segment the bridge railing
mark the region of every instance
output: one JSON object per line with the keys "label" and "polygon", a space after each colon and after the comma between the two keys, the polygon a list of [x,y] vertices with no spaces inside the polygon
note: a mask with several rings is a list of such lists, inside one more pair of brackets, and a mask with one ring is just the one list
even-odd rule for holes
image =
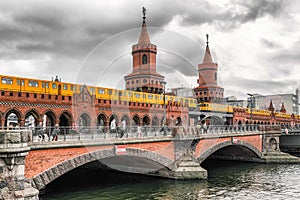
{"label": "bridge railing", "polygon": [[134,126],[123,128],[117,127],[113,128],[105,126],[93,127],[84,127],[86,126],[78,127],[63,126],[57,127],[37,127],[33,128],[25,127],[21,127],[13,128],[13,130],[31,130],[31,136],[30,141],[36,142],[49,141],[67,141],[82,140],[101,139],[124,138],[143,138],[161,136],[186,137],[184,136],[196,136],[210,134],[227,134],[248,133],[260,131],[264,131],[265,132],[275,130],[280,130],[281,127],[277,125],[211,125],[206,127],[190,126],[186,127],[186,126],[161,127],[153,126]]}
{"label": "bridge railing", "polygon": [[260,131],[265,131],[263,132],[269,131],[280,130],[280,126],[276,125],[210,125],[212,126],[202,127],[198,126],[194,127],[182,127],[176,128],[180,130],[173,130],[173,136],[190,136],[195,135],[214,134],[229,134],[248,133]]}
{"label": "bridge railing", "polygon": [[12,130],[21,129],[31,130],[32,134],[32,140],[30,140],[34,142],[49,141],[60,141],[81,140],[100,139],[123,138],[142,138],[160,136],[170,136],[173,129],[169,127],[163,128],[164,127],[143,126],[137,127],[139,126],[126,127],[125,129],[118,127],[113,128],[105,126],[93,127],[89,126],[89,127],[84,126],[80,127],[61,126],[59,127],[37,127],[33,128],[25,127],[12,128]]}

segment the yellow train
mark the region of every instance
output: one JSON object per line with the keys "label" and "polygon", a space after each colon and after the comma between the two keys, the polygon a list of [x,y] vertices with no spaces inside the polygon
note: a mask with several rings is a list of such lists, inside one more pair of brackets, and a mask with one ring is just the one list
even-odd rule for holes
{"label": "yellow train", "polygon": [[200,111],[207,111],[212,112],[212,111],[216,112],[233,113],[233,106],[228,105],[224,104],[219,104],[215,103],[203,102],[205,103],[200,103],[199,105]]}
{"label": "yellow train", "polygon": [[279,112],[275,112],[275,116],[277,117],[286,118],[290,119],[292,116],[293,115],[285,113]]}
{"label": "yellow train", "polygon": [[[0,83],[0,90],[5,91],[24,92],[46,94],[54,95],[71,96],[75,93],[79,93],[82,89],[84,85],[78,84],[70,83],[58,81],[58,77],[51,81],[35,79],[19,77],[9,76],[0,75],[1,82]],[[141,92],[108,88],[92,86],[87,86],[88,90],[90,94],[95,95],[97,99],[121,100],[122,101],[157,104],[164,104],[163,94],[153,94]],[[190,98],[186,98],[168,95],[165,95],[165,104],[180,105],[186,104],[191,108],[196,108],[197,104],[196,99]]]}
{"label": "yellow train", "polygon": [[247,114],[251,114],[251,111],[253,115],[256,115],[269,116],[271,115],[271,111],[267,110],[261,110],[253,108],[252,107],[252,112],[250,108],[247,108],[246,112]]}

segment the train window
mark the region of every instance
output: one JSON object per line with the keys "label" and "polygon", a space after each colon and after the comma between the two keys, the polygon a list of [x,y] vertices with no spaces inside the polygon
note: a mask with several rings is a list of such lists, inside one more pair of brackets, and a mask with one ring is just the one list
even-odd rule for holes
{"label": "train window", "polygon": [[33,87],[38,87],[38,82],[33,80],[29,80],[28,82],[28,86]]}
{"label": "train window", "polygon": [[64,90],[68,90],[68,85],[67,84],[63,84],[63,88]]}
{"label": "train window", "polygon": [[185,103],[188,103],[188,99],[187,100],[186,98]]}
{"label": "train window", "polygon": [[20,81],[22,86],[24,86],[24,80],[21,80],[17,79],[17,85],[20,85]]}
{"label": "train window", "polygon": [[146,94],[144,94],[142,95],[144,99],[146,98]]}
{"label": "train window", "polygon": [[108,90],[109,95],[112,95],[112,90]]}
{"label": "train window", "polygon": [[55,89],[57,88],[57,84],[56,83],[52,83],[52,88]]}
{"label": "train window", "polygon": [[95,92],[95,88],[90,88],[90,93],[94,94]]}
{"label": "train window", "polygon": [[191,98],[190,103],[193,103],[193,100]]}
{"label": "train window", "polygon": [[119,92],[119,96],[122,96],[122,92]]}
{"label": "train window", "polygon": [[140,94],[139,93],[135,93],[135,97],[138,98],[140,98]]}
{"label": "train window", "polygon": [[77,91],[77,86],[74,86],[74,91]]}
{"label": "train window", "polygon": [[80,92],[84,91],[83,90],[83,86],[80,86]]}
{"label": "train window", "polygon": [[153,99],[153,95],[148,95],[148,99]]}
{"label": "train window", "polygon": [[158,96],[155,96],[155,99],[158,100]]}
{"label": "train window", "polygon": [[124,92],[124,96],[126,97],[126,92]]}
{"label": "train window", "polygon": [[7,78],[3,77],[2,80],[2,84],[9,84],[9,85],[13,84],[13,82],[12,78]]}
{"label": "train window", "polygon": [[164,97],[160,96],[160,100],[164,99],[162,98]]}
{"label": "train window", "polygon": [[128,92],[128,96],[131,97],[132,97],[132,92]]}
{"label": "train window", "polygon": [[99,88],[98,90],[98,94],[105,94],[105,91],[104,90]]}
{"label": "train window", "polygon": [[74,86],[70,85],[70,90],[73,91],[73,87]]}

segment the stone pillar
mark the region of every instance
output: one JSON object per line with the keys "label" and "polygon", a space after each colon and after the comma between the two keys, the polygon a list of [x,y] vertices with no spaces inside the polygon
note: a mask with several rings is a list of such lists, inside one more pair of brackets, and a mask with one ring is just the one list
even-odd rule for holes
{"label": "stone pillar", "polygon": [[38,198],[39,191],[31,186],[30,180],[25,180],[25,158],[28,153],[30,149],[27,145],[28,139],[29,131],[25,130],[12,130],[8,131],[2,130],[0,132],[0,199],[14,199],[19,200],[23,199],[34,200]]}
{"label": "stone pillar", "polygon": [[[192,149],[193,140],[186,140],[174,139],[174,142],[173,140],[175,146],[174,150],[176,151],[174,152],[175,158],[175,164],[172,175],[174,177],[170,177],[170,178],[186,180],[193,179],[207,179],[208,175],[206,170],[201,167],[199,162],[198,162],[194,156],[195,154],[193,147]],[[182,135],[183,133],[182,134],[183,129],[179,127],[175,129],[177,129],[177,134]]]}

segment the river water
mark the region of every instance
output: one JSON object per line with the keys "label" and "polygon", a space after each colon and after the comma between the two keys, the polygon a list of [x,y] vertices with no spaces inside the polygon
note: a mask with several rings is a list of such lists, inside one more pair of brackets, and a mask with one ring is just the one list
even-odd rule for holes
{"label": "river water", "polygon": [[158,200],[163,199],[168,200],[187,199],[185,200],[200,199],[256,199],[265,200],[270,199],[274,200],[281,199],[300,199],[300,165],[265,164],[251,163],[223,162],[214,163],[208,163],[209,172],[209,176],[208,180],[183,181],[177,181],[161,178],[121,173],[114,171],[106,172],[94,170],[82,169],[78,169],[69,173],[53,182],[45,189],[44,194],[39,197],[43,200],[55,200],[59,199],[64,200],[77,200],[81,199],[98,200],[109,200],[113,199],[118,200],[124,199],[135,200],[142,200],[149,199]]}

